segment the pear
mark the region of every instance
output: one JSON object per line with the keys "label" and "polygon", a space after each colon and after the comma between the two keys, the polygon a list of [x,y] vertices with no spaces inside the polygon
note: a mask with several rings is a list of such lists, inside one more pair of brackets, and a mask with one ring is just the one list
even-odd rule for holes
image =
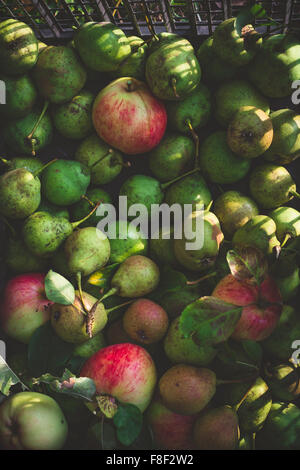
{"label": "pear", "polygon": [[296,405],[289,403],[276,402],[273,403],[267,420],[262,430],[257,434],[256,441],[256,448],[259,450],[267,449],[268,450],[300,450],[300,410]]}
{"label": "pear", "polygon": [[283,401],[287,402],[294,401],[299,397],[300,393],[299,368],[295,368],[291,365],[285,364],[277,364],[267,369],[266,375],[266,381],[272,393],[273,398]]}
{"label": "pear", "polygon": [[255,202],[250,198],[237,191],[226,191],[219,196],[215,201],[213,205],[213,211],[219,220],[223,232],[230,238],[233,236],[237,229],[238,229],[247,223],[250,219],[259,214],[258,208]]}
{"label": "pear", "polygon": [[165,198],[164,202],[170,206],[173,204],[180,204],[182,207],[186,204],[192,204],[195,206],[198,204],[203,204],[206,208],[212,199],[211,193],[203,177],[199,171],[190,175],[184,177],[180,180],[176,182],[168,187],[165,194]]}
{"label": "pear", "polygon": [[133,255],[128,258],[122,263],[113,277],[111,282],[112,290],[121,297],[127,297],[132,298],[144,296],[153,291],[158,286],[160,274],[158,266],[149,258],[141,255]]}
{"label": "pear", "polygon": [[0,23],[0,60],[4,73],[11,75],[20,75],[27,72],[29,70],[35,65],[38,57],[38,42],[32,29],[26,24],[15,19],[10,18]]}
{"label": "pear", "polygon": [[150,241],[150,252],[151,258],[155,260],[158,264],[163,265],[168,265],[174,268],[179,268],[179,264],[175,257],[174,248],[174,228],[165,227],[161,227],[158,231],[159,232],[152,235]]}
{"label": "pear", "polygon": [[223,61],[234,66],[242,66],[247,64],[252,60],[255,55],[256,49],[261,45],[262,41],[261,37],[255,40],[255,44],[250,48],[248,47],[247,40],[254,29],[252,25],[246,25],[242,30],[240,35],[238,31],[236,22],[238,18],[229,18],[218,25],[213,34],[213,47],[215,51]]}
{"label": "pear", "polygon": [[288,305],[284,305],[278,324],[270,336],[261,343],[265,352],[272,357],[282,361],[288,361],[293,352],[292,345],[294,341],[299,340],[300,336],[300,324],[299,315],[295,308]]}
{"label": "pear", "polygon": [[149,157],[149,167],[154,176],[161,182],[167,182],[177,177],[190,166],[194,158],[195,150],[195,146],[193,140],[187,136],[176,133],[170,133],[165,135],[158,145],[153,150],[148,153]]}
{"label": "pear", "polygon": [[[37,210],[39,212],[46,212],[56,217],[62,217],[68,220],[69,220],[70,216],[68,211],[66,207],[57,206],[54,204],[52,204],[46,200],[42,200]],[[83,214],[86,215],[88,214]]]}
{"label": "pear", "polygon": [[93,134],[82,141],[76,151],[75,155],[75,159],[88,167],[91,173],[91,183],[95,185],[107,184],[117,177],[121,171],[123,166],[123,158],[121,153],[117,150],[111,148],[95,134]]}
{"label": "pear", "polygon": [[210,409],[201,413],[197,419],[194,428],[194,440],[196,449],[203,450],[235,450],[237,446],[240,434],[239,429],[239,423],[238,416],[235,410],[229,406],[224,406],[222,407]]}
{"label": "pear", "polygon": [[[148,241],[139,230],[128,222],[124,220],[120,220],[115,222],[111,222],[109,225],[107,234],[110,241],[111,252],[110,257],[110,263],[121,263],[130,256],[135,255],[146,255],[148,247]],[[116,236],[110,236],[115,233]]]}
{"label": "pear", "polygon": [[164,350],[166,355],[171,362],[177,364],[188,364],[196,366],[207,366],[213,359],[217,352],[213,347],[206,345],[200,346],[194,342],[191,337],[184,337],[180,330],[179,325],[180,317],[176,317],[171,323],[164,341]]}
{"label": "pear", "polygon": [[146,175],[138,174],[134,175],[129,177],[123,184],[120,189],[119,196],[127,196],[127,203],[128,207],[134,204],[143,204],[146,208],[150,215],[152,204],[159,204],[163,201],[164,195],[160,182],[154,178]]}
{"label": "pear", "polygon": [[276,234],[278,238],[282,243],[287,235],[292,238],[297,238],[300,234],[300,212],[295,209],[291,207],[278,207],[269,213],[269,215],[274,221],[276,225]]}
{"label": "pear", "polygon": [[285,167],[268,163],[257,166],[250,175],[250,191],[253,198],[261,208],[268,209],[273,209],[285,204],[296,195],[297,197],[296,189],[296,185],[287,169]]}
{"label": "pear", "polygon": [[[83,294],[84,309],[80,297],[78,290],[76,292],[75,301],[70,305],[53,304],[50,309],[51,319],[51,323],[58,336],[64,341],[75,344],[79,344],[83,343],[89,339],[89,335],[87,331],[87,316],[84,307],[89,313],[97,300],[97,299],[85,292],[81,293]],[[104,305],[99,302],[93,314],[92,329],[92,334],[95,335],[103,329],[107,322],[107,314]]]}
{"label": "pear", "polygon": [[130,56],[131,52],[130,42],[121,29],[109,22],[86,22],[76,32],[74,39],[74,42],[76,49],[85,65],[94,70],[101,72],[111,72],[117,70],[120,64]]}
{"label": "pear", "polygon": [[42,272],[46,270],[47,264],[46,260],[35,255],[29,251],[27,247],[21,239],[10,237],[7,244],[4,257],[6,265],[14,274],[19,274],[35,272]]}
{"label": "pear", "polygon": [[48,201],[59,206],[67,206],[75,203],[79,201],[82,195],[84,195],[90,183],[90,171],[86,166],[76,161],[61,159],[57,161],[43,172],[42,183],[43,194]]}
{"label": "pear", "polygon": [[[51,258],[51,266],[54,271],[57,272],[68,279],[70,281],[75,283],[75,279],[74,278],[73,273],[71,273],[68,267],[67,259],[66,254],[64,250],[64,243],[62,243],[59,247],[53,254]],[[92,296],[95,293],[89,292]],[[85,288],[86,292],[89,289]]]}
{"label": "pear", "polygon": [[232,151],[243,158],[256,158],[264,153],[271,145],[273,137],[273,127],[271,119],[264,111],[252,106],[242,106],[235,114],[228,128],[227,135],[227,142]]}
{"label": "pear", "polygon": [[300,156],[300,115],[290,109],[281,109],[271,113],[270,116],[272,122],[274,134],[272,143],[268,150],[263,155],[264,159],[271,162],[286,165]]}
{"label": "pear", "polygon": [[182,312],[185,307],[199,298],[199,292],[197,288],[190,286],[185,286],[184,288],[168,291],[159,297],[159,302],[161,306],[165,309],[168,314],[169,318],[174,319]]}
{"label": "pear", "polygon": [[227,80],[232,79],[235,75],[237,71],[237,67],[223,60],[215,51],[213,44],[213,37],[211,36],[204,40],[197,51],[196,55],[200,64],[202,72],[203,81],[209,84],[213,82],[215,84],[220,84]]}
{"label": "pear", "polygon": [[173,130],[186,134],[190,134],[190,129],[189,122],[193,129],[194,128],[204,127],[210,118],[212,105],[211,94],[208,88],[203,83],[199,83],[196,89],[186,97],[179,101],[170,101],[166,103],[167,114],[168,118],[168,126]]}
{"label": "pear", "polygon": [[245,398],[238,408],[239,421],[241,430],[245,433],[256,432],[263,427],[272,406],[272,397],[268,386],[264,380],[260,377],[258,377]]}
{"label": "pear", "polygon": [[42,169],[43,165],[43,164],[40,160],[35,157],[14,157],[8,160],[4,159],[0,159],[3,163],[5,163],[10,170],[11,170],[19,168],[24,168],[32,173],[38,172],[36,173],[39,177],[38,170]]}
{"label": "pear", "polygon": [[270,112],[270,108],[267,101],[250,83],[245,80],[239,80],[235,79],[224,83],[218,88],[215,94],[215,115],[217,120],[221,126],[227,128],[227,127],[237,111],[243,106],[252,106],[262,110],[268,115]]}
{"label": "pear", "polygon": [[287,302],[292,299],[297,295],[300,284],[300,271],[299,264],[296,262],[294,253],[286,255],[282,254],[277,262],[272,266],[271,270],[271,274],[275,281],[280,291],[283,302]]}
{"label": "pear", "polygon": [[[188,217],[191,221],[192,230],[195,231],[197,224],[197,218],[203,218],[203,235],[202,233],[203,246],[199,249],[194,249],[186,250],[186,243],[195,241],[196,235],[193,239],[187,240],[186,236],[184,236],[180,239],[174,239],[174,249],[175,255],[179,263],[185,268],[192,271],[206,271],[215,263],[219,250],[219,246],[223,240],[224,236],[221,230],[219,222],[217,218],[212,212],[204,211],[193,211]],[[200,234],[197,233],[198,239]]]}
{"label": "pear", "polygon": [[207,137],[202,144],[200,148],[200,166],[205,176],[207,176],[211,182],[215,183],[224,184],[234,183],[245,177],[250,168],[250,160],[241,158],[234,154],[228,145],[227,140],[227,136],[225,131],[216,131]]}
{"label": "pear", "polygon": [[39,54],[36,66],[33,73],[35,82],[40,93],[46,100],[56,104],[65,103],[71,100],[83,87],[86,81],[86,73],[76,53],[72,48],[65,46],[48,46]]}
{"label": "pear", "polygon": [[299,79],[300,75],[300,66],[298,59],[300,52],[300,43],[298,38],[290,34],[277,34],[271,36],[264,40],[261,49],[247,69],[247,74],[249,78],[258,89],[266,96],[273,98],[282,98],[291,96],[292,85],[294,81]]}
{"label": "pear", "polygon": [[110,255],[110,244],[106,235],[95,227],[84,227],[86,228],[79,229],[70,234],[65,243],[64,247],[67,263],[67,269],[72,274],[81,273],[84,277],[99,269],[105,265],[109,259]]}
{"label": "pear", "polygon": [[83,358],[87,359],[101,349],[107,346],[107,344],[103,334],[101,330],[100,332],[95,335],[82,343],[79,344],[74,348],[73,353],[74,356]]}
{"label": "pear", "polygon": [[131,48],[131,54],[120,64],[116,70],[111,73],[112,78],[116,79],[122,77],[131,77],[135,78],[139,80],[144,80],[145,74],[145,69],[147,56],[148,46],[142,38],[135,36],[129,36],[128,41]]}
{"label": "pear", "polygon": [[0,213],[5,216],[12,219],[24,219],[35,211],[39,206],[41,199],[41,185],[40,180],[37,175],[37,173],[32,173],[24,168],[17,168],[19,169],[12,170],[0,176]]}
{"label": "pear", "polygon": [[160,396],[164,405],[171,410],[179,414],[192,415],[198,413],[206,407],[215,394],[216,388],[216,377],[214,371],[204,368],[198,368],[189,365],[179,364],[167,370],[162,376],[159,381],[158,387]]}
{"label": "pear", "polygon": [[180,44],[181,47],[184,47],[185,50],[193,52],[193,50],[194,50],[192,45],[188,40],[177,34],[168,32],[161,32],[152,37],[150,42],[149,43],[148,55],[152,54],[154,52],[160,48],[164,46],[169,44],[174,43]]}
{"label": "pear", "polygon": [[0,109],[0,116],[11,119],[18,119],[23,117],[27,115],[31,110],[35,103],[37,99],[37,92],[35,88],[34,84],[29,76],[25,75],[18,77],[10,77],[0,74],[0,80],[5,81],[6,91],[6,104],[1,104]]}
{"label": "pear", "polygon": [[64,137],[71,139],[82,139],[88,136],[93,131],[92,116],[92,106],[95,96],[94,94],[87,90],[82,90],[72,98],[69,102],[58,105],[53,109],[52,114],[53,121],[56,128]]}
{"label": "pear", "polygon": [[[87,190],[86,193],[86,198],[88,199],[83,198],[79,201],[73,205],[72,205],[70,209],[73,221],[77,221],[80,220],[86,216],[97,203],[104,204],[112,204],[112,199],[109,193],[103,189],[99,187],[94,187]],[[97,212],[94,212],[88,220],[81,225],[82,227],[89,226],[96,226],[101,221],[103,217],[97,215]]]}
{"label": "pear", "polygon": [[273,249],[280,246],[280,243],[276,236],[276,226],[274,221],[270,217],[263,215],[256,215],[251,219],[244,225],[237,230],[234,234],[232,241],[235,248],[248,247],[252,247],[256,248],[261,251],[267,255],[271,255],[273,253]]}

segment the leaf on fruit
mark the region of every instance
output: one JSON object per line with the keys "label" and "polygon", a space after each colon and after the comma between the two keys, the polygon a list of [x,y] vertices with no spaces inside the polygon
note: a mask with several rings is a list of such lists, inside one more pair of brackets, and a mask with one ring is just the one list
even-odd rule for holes
{"label": "leaf on fruit", "polygon": [[241,316],[242,308],[225,302],[214,297],[210,297],[203,297],[187,306],[182,312],[179,323],[179,327],[185,337],[191,337],[195,343],[203,346],[204,344],[211,345],[217,344],[225,341],[231,336],[240,317]]}
{"label": "leaf on fruit", "polygon": [[243,340],[242,343],[243,348],[248,357],[250,358],[253,363],[259,366],[261,365],[263,355],[263,351],[261,345],[258,343],[254,341],[248,340]]}
{"label": "leaf on fruit", "polygon": [[120,442],[126,446],[130,445],[136,440],[140,433],[142,429],[143,421],[143,417],[141,412],[137,406],[130,404],[120,404],[116,413],[113,419],[114,424],[117,430],[117,436]]}
{"label": "leaf on fruit", "polygon": [[238,250],[239,251],[229,250],[227,253],[226,257],[229,268],[232,275],[236,278],[240,280],[249,279],[254,278],[259,285],[264,278],[267,273],[268,269],[268,263],[266,258],[263,253],[259,250],[253,247],[246,247]]}
{"label": "leaf on fruit", "polygon": [[75,290],[72,284],[64,277],[58,273],[54,272],[55,271],[50,270],[45,278],[45,289],[46,295],[48,299],[53,302],[64,305],[72,305],[75,299]]}
{"label": "leaf on fruit", "polygon": [[110,282],[115,272],[119,266],[119,263],[114,263],[99,270],[90,275],[87,282],[92,285],[102,288],[104,290],[108,289],[110,286]]}
{"label": "leaf on fruit", "polygon": [[26,385],[22,383],[18,376],[12,371],[2,356],[0,354],[0,391],[3,395],[8,396],[10,393],[10,388],[15,385],[17,384],[21,384],[23,389],[29,389]]}
{"label": "leaf on fruit", "polygon": [[247,25],[252,25],[255,23],[255,19],[258,18],[266,18],[267,14],[265,9],[261,5],[257,4],[251,6],[247,6],[241,9],[237,15],[235,22],[235,27],[237,32],[241,37],[243,28]]}
{"label": "leaf on fruit", "polygon": [[96,400],[99,408],[101,412],[106,416],[104,417],[111,419],[115,416],[116,412],[117,412],[118,406],[115,399],[111,396],[107,395],[99,395],[101,396],[96,396]]}
{"label": "leaf on fruit", "polygon": [[47,322],[36,330],[32,336],[28,348],[28,366],[32,374],[36,377],[38,377],[48,372],[54,374],[60,374],[64,370],[65,366],[72,355],[74,347],[74,345],[65,342],[58,337],[52,327],[50,322]]}
{"label": "leaf on fruit", "polygon": [[34,379],[34,384],[39,384],[43,383],[47,385],[52,391],[63,394],[67,395],[87,401],[92,401],[92,400],[96,392],[95,382],[92,379],[84,377],[77,377],[73,375],[70,371],[66,369],[62,377],[56,377],[48,373],[42,375],[41,377]]}

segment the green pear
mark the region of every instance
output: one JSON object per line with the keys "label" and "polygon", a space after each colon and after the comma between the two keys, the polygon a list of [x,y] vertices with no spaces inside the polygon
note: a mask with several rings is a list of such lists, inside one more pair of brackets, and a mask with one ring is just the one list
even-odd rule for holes
{"label": "green pear", "polygon": [[195,343],[191,337],[185,337],[180,330],[179,325],[180,317],[176,317],[172,322],[169,328],[166,336],[164,340],[164,350],[166,355],[171,362],[177,364],[188,364],[196,366],[207,366],[213,359],[217,352],[212,346],[208,345],[199,346],[199,345]]}
{"label": "green pear", "polygon": [[271,255],[273,253],[273,249],[280,246],[280,243],[276,236],[276,226],[274,222],[270,217],[263,215],[254,215],[246,224],[241,227],[235,232],[232,240],[234,248],[251,247],[256,248],[261,251],[267,255]]}
{"label": "green pear", "polygon": [[135,78],[139,80],[144,80],[145,74],[145,69],[147,56],[148,46],[142,38],[135,36],[128,36],[128,42],[131,48],[131,54],[120,64],[116,70],[111,73],[113,79],[124,77],[131,77]]}
{"label": "green pear", "polygon": [[291,207],[278,207],[269,213],[269,215],[274,221],[276,225],[276,234],[278,239],[283,242],[287,234],[288,235],[293,238],[299,237],[300,233],[300,212],[295,209]]}
{"label": "green pear", "polygon": [[90,357],[101,349],[107,346],[107,345],[106,341],[102,332],[101,331],[95,335],[82,343],[78,344],[73,351],[73,354],[76,356],[88,359]]}
{"label": "green pear", "polygon": [[203,219],[203,232],[202,236],[203,244],[202,248],[192,249],[187,249],[185,244],[193,242],[196,240],[196,235],[199,239],[199,233],[188,240],[185,235],[180,239],[174,239],[174,249],[175,255],[179,263],[185,268],[192,271],[206,271],[214,265],[219,251],[219,247],[224,238],[223,234],[220,227],[219,221],[215,215],[211,212],[205,211],[193,211],[188,217],[191,222],[191,227],[194,232],[197,228],[197,218]]}
{"label": "green pear", "polygon": [[250,192],[253,198],[261,208],[268,209],[273,209],[285,204],[293,198],[296,193],[296,185],[289,172],[285,167],[276,165],[269,163],[256,166],[250,175],[250,180],[249,184],[250,188]]}
{"label": "green pear", "polygon": [[227,236],[231,238],[238,229],[247,223],[250,219],[259,214],[258,208],[255,202],[250,198],[237,191],[226,191],[219,196],[215,201],[213,205],[213,210],[218,219],[225,234]]}
{"label": "green pear", "polygon": [[161,227],[158,232],[152,235],[150,241],[150,254],[152,259],[156,262],[161,265],[168,265],[178,269],[179,265],[175,257],[174,248],[174,228],[165,227]]}
{"label": "green pear", "polygon": [[168,126],[175,131],[190,135],[191,132],[189,123],[193,129],[203,127],[207,123],[210,117],[212,104],[211,101],[211,94],[208,88],[200,82],[196,89],[186,97],[179,101],[168,101],[166,105],[168,121]]}
{"label": "green pear", "polygon": [[185,307],[199,298],[199,292],[197,288],[190,286],[183,287],[185,288],[177,289],[172,291],[168,291],[159,297],[158,301],[161,306],[166,310],[170,319],[175,319],[183,311]]}
{"label": "green pear", "polygon": [[[83,198],[75,204],[71,206],[70,210],[72,215],[72,220],[76,221],[80,220],[89,214],[91,210],[97,203],[104,204],[112,204],[112,199],[109,193],[103,189],[99,187],[94,187],[87,190],[86,195],[87,199]],[[97,215],[97,212],[94,212],[88,220],[81,225],[81,227],[90,226],[96,226],[103,217]]]}
{"label": "green pear", "polygon": [[46,270],[47,264],[47,260],[37,256],[30,252],[24,242],[20,239],[11,237],[8,241],[5,252],[5,257],[4,257],[6,265],[9,269],[9,270],[15,274],[19,274],[35,272],[42,272]]}
{"label": "green pear", "polygon": [[150,43],[149,41],[148,50],[148,55],[152,54],[154,52],[160,48],[164,46],[169,44],[174,43],[180,44],[181,47],[184,47],[185,50],[188,50],[192,52],[194,50],[192,45],[188,40],[177,34],[168,32],[161,32],[152,37]]}
{"label": "green pear", "polygon": [[206,208],[212,199],[211,193],[203,177],[200,172],[196,172],[181,179],[168,187],[165,194],[165,198],[164,202],[170,206],[177,203],[181,205],[182,207],[186,204],[194,204],[192,205],[203,204]]}
{"label": "green pear", "polygon": [[107,184],[117,177],[121,171],[123,166],[123,161],[122,154],[117,150],[111,148],[95,134],[93,134],[82,141],[76,151],[75,155],[75,159],[88,167],[91,172],[91,182],[95,185]]}
{"label": "green pear", "polygon": [[215,94],[215,115],[217,120],[221,126],[227,128],[227,127],[237,111],[243,106],[253,106],[263,111],[268,115],[270,112],[270,108],[267,101],[250,83],[245,80],[236,79],[224,83],[220,85]]}
{"label": "green pear", "polygon": [[51,258],[51,266],[54,271],[57,272],[71,281],[74,285],[76,288],[76,281],[73,273],[71,273],[68,267],[67,258],[64,248],[64,243],[62,243],[58,249],[54,252]]}
{"label": "green pear", "polygon": [[82,89],[86,81],[86,72],[81,63],[76,53],[72,48],[65,46],[49,46],[39,54],[36,66],[33,73],[35,82],[40,93],[44,98],[52,103],[59,104],[68,102]]}
{"label": "green pear", "polygon": [[77,31],[74,38],[75,47],[85,65],[94,70],[101,72],[110,72],[115,71],[122,62],[130,56],[131,52],[131,48],[130,43],[124,32],[115,25],[108,22],[86,22]]}
{"label": "green pear", "polygon": [[155,290],[159,282],[160,274],[158,266],[149,258],[141,255],[133,255],[128,258],[122,263],[113,277],[111,283],[112,289],[121,297],[127,297],[132,298],[144,296]]}
{"label": "green pear", "polygon": [[291,96],[292,85],[295,80],[299,80],[300,74],[300,65],[298,61],[300,53],[300,43],[298,38],[290,34],[277,34],[268,37],[264,40],[261,48],[252,62],[247,69],[247,74],[249,78],[260,91],[266,96],[273,98],[280,98]]}
{"label": "green pear", "polygon": [[81,196],[85,194],[91,178],[89,169],[84,165],[76,161],[59,159],[55,162],[43,172],[42,183],[43,194],[48,201],[59,206],[67,206],[75,203],[80,200]]}
{"label": "green pear", "polygon": [[262,343],[263,348],[266,353],[274,358],[284,361],[288,361],[293,352],[292,345],[294,341],[299,340],[300,336],[300,324],[299,315],[295,308],[288,305],[284,305],[278,324],[270,336],[265,340]]}
{"label": "green pear", "polygon": [[109,223],[108,232],[107,234],[110,241],[111,252],[110,257],[110,264],[121,263],[130,256],[135,255],[146,255],[148,248],[148,241],[139,230],[128,222],[124,220],[117,220],[119,221]]}
{"label": "green pear", "polygon": [[285,364],[277,364],[268,368],[266,375],[266,381],[272,393],[274,399],[286,402],[295,401],[299,397],[300,393],[300,383],[299,368],[295,368],[291,365]]}
{"label": "green pear", "polygon": [[105,265],[108,261],[110,256],[110,243],[106,235],[95,227],[84,227],[86,228],[79,229],[73,232],[67,239],[64,246],[64,249],[67,261],[67,269],[72,274],[76,274],[80,272],[84,277],[99,269]]}
{"label": "green pear", "polygon": [[220,58],[228,64],[231,64],[238,67],[248,64],[252,60],[255,55],[256,51],[262,43],[262,39],[258,38],[252,48],[248,48],[247,40],[249,36],[255,29],[250,25],[246,25],[242,30],[240,35],[238,31],[236,23],[237,18],[229,18],[218,25],[213,34],[213,48]]}
{"label": "green pear", "polygon": [[300,115],[290,109],[281,109],[271,113],[270,116],[272,122],[274,134],[272,143],[268,150],[262,156],[267,160],[279,164],[286,165],[300,156]]}
{"label": "green pear", "polygon": [[272,406],[267,420],[262,430],[257,434],[256,441],[256,448],[259,450],[300,450],[300,410],[296,405],[289,403],[275,402]]}
{"label": "green pear", "polygon": [[[75,344],[85,343],[90,338],[87,330],[87,316],[86,311],[90,312],[94,304],[99,300],[83,291],[82,295],[84,306],[82,304],[80,296],[77,290],[75,300],[71,305],[52,304],[50,310],[52,326],[59,337],[64,341]],[[107,314],[103,304],[99,302],[93,314],[92,329],[91,331],[93,336],[100,332],[105,326],[107,322]]]}
{"label": "green pear", "polygon": [[0,61],[2,65],[3,72],[12,75],[18,75],[26,73],[29,70],[35,65],[38,57],[38,42],[32,29],[26,24],[15,19],[10,18],[0,23]]}
{"label": "green pear", "polygon": [[238,416],[241,430],[246,433],[252,432],[256,432],[263,427],[272,406],[272,400],[271,393],[267,384],[261,377],[258,377],[248,393],[246,397],[238,408]]}
{"label": "green pear", "polygon": [[37,172],[43,167],[43,163],[38,158],[34,157],[14,157],[8,160],[4,159],[1,161],[6,164],[9,169],[11,170],[19,168],[24,168],[32,173]]}
{"label": "green pear", "polygon": [[222,407],[209,409],[201,413],[197,419],[194,428],[194,436],[195,448],[199,450],[235,450],[238,444],[240,434],[239,427],[239,421],[238,416],[235,410],[229,406],[224,406]]}
{"label": "green pear", "polygon": [[214,84],[220,84],[227,80],[232,79],[235,75],[237,71],[237,67],[220,58],[218,54],[216,54],[215,49],[213,45],[213,37],[211,36],[204,40],[197,51],[196,55],[200,64],[202,72],[203,81],[210,85],[213,81]]}
{"label": "green pear", "polygon": [[193,141],[190,137],[175,133],[167,133],[163,138],[158,145],[153,150],[148,153],[149,157],[149,167],[154,176],[161,182],[167,182],[177,177],[186,170],[187,170],[194,158],[195,152],[195,146]]}
{"label": "green pear", "polygon": [[264,111],[252,106],[242,106],[235,114],[228,128],[227,135],[227,142],[232,151],[243,158],[255,158],[263,154],[271,145],[273,137],[273,127],[271,119]]}
{"label": "green pear", "polygon": [[24,219],[35,211],[39,206],[41,199],[41,185],[39,177],[34,173],[32,173],[24,168],[17,168],[17,169],[9,171],[0,176],[0,213],[6,217],[13,219]]}
{"label": "green pear", "polygon": [[55,127],[64,137],[72,139],[82,139],[88,136],[93,131],[92,116],[92,106],[95,96],[94,94],[87,90],[82,90],[77,94],[67,103],[56,105],[52,112],[52,116]]}
{"label": "green pear", "polygon": [[[42,200],[37,210],[39,212],[46,212],[56,217],[62,217],[68,220],[69,220],[69,213],[66,207],[57,206],[47,201],[42,199]],[[82,218],[86,215],[88,214],[84,214]]]}
{"label": "green pear", "polygon": [[[53,130],[52,123],[48,112],[46,112],[41,118],[41,112],[39,108],[33,108],[30,113],[23,117],[8,123],[3,130],[3,136],[6,143],[11,150],[17,153],[29,155],[34,154],[46,146],[51,142]],[[30,140],[29,136],[34,129],[33,137]]]}
{"label": "green pear", "polygon": [[150,214],[152,204],[156,204],[160,205],[164,198],[164,194],[160,182],[154,178],[146,175],[138,174],[129,177],[123,184],[120,189],[119,196],[127,196],[127,203],[128,207],[134,204],[143,204],[146,208],[149,214]]}
{"label": "green pear", "polygon": [[228,145],[227,140],[227,136],[225,131],[216,131],[207,137],[202,144],[200,148],[200,166],[203,172],[209,179],[212,183],[227,184],[234,183],[245,177],[250,168],[250,160],[241,158],[234,154]]}
{"label": "green pear", "polygon": [[293,254],[281,255],[277,261],[271,268],[271,274],[275,281],[280,291],[283,302],[287,302],[297,296],[300,284],[300,271],[299,264],[295,259],[295,254],[291,253]]}
{"label": "green pear", "polygon": [[184,98],[196,88],[200,81],[201,77],[201,69],[196,57],[190,48],[190,45],[186,46],[186,40],[184,39],[163,45],[149,55],[146,64],[146,80],[153,94],[157,97],[164,100],[176,100]]}
{"label": "green pear", "polygon": [[23,117],[27,115],[31,110],[35,103],[37,99],[37,92],[35,88],[34,83],[28,75],[24,75],[19,77],[10,77],[0,74],[0,80],[5,81],[6,91],[6,104],[1,104],[0,109],[0,116],[2,116],[6,119],[18,119]]}

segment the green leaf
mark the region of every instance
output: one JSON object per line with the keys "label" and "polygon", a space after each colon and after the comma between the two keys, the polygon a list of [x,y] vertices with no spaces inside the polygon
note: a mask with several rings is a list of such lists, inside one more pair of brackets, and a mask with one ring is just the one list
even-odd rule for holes
{"label": "green leaf", "polygon": [[185,337],[192,337],[193,341],[201,346],[205,344],[210,345],[226,341],[232,334],[241,315],[242,307],[238,307],[213,297],[203,297],[187,306],[183,311],[180,318],[179,325],[182,332]]}
{"label": "green leaf", "polygon": [[99,270],[90,275],[87,282],[92,285],[96,286],[103,289],[104,290],[108,289],[110,286],[110,282],[114,274],[118,267],[119,267],[120,263],[114,263]]}
{"label": "green leaf", "polygon": [[63,374],[61,378],[52,375],[48,373],[44,374],[40,377],[34,380],[35,384],[43,383],[48,385],[51,390],[57,393],[68,395],[77,398],[79,398],[85,401],[91,401],[96,393],[96,387],[94,382],[92,379],[84,377],[79,377],[74,376],[71,372],[66,369]]}
{"label": "green leaf", "polygon": [[266,18],[267,16],[266,10],[260,5],[256,4],[251,6],[247,6],[241,9],[238,14],[235,21],[235,26],[236,30],[240,36],[242,35],[242,31],[245,25],[253,25],[255,21],[256,18]]}
{"label": "green leaf", "polygon": [[248,357],[252,360],[254,364],[260,365],[262,361],[263,356],[263,352],[262,348],[260,344],[254,341],[248,340],[243,340],[242,343],[243,348]]}
{"label": "green leaf", "polygon": [[45,278],[45,290],[47,298],[51,301],[59,304],[66,305],[72,305],[75,299],[75,290],[72,284],[64,277],[58,273],[54,272],[55,271],[50,270]]}
{"label": "green leaf", "polygon": [[114,424],[117,429],[117,436],[120,442],[126,446],[130,445],[136,440],[140,433],[142,429],[143,421],[143,417],[141,411],[135,405],[129,404],[120,404],[116,413],[113,419]]}
{"label": "green leaf", "polygon": [[3,395],[8,396],[10,393],[10,388],[14,385],[19,384],[17,383],[21,384],[23,389],[27,389],[27,387],[23,384],[19,378],[10,368],[6,362],[0,354],[0,391]]}
{"label": "green leaf", "polygon": [[254,279],[259,285],[267,273],[268,269],[268,264],[267,259],[261,251],[253,247],[246,247],[238,250],[237,251],[231,250],[228,251],[226,257],[229,268],[232,275],[236,278],[240,280],[249,279]]}
{"label": "green leaf", "polygon": [[57,336],[52,327],[50,322],[47,322],[36,330],[32,336],[28,348],[28,366],[32,374],[36,377],[38,377],[45,373],[61,373],[71,356],[74,348],[74,345],[64,342]]}

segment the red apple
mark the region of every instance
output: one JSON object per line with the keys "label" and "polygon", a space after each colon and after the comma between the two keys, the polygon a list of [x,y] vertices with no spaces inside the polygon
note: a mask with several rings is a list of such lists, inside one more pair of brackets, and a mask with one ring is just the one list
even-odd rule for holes
{"label": "red apple", "polygon": [[162,138],[165,132],[167,121],[167,116],[164,104],[152,95],[146,84],[133,78],[124,77],[114,81],[107,86],[99,93],[94,102],[92,114],[93,122],[95,129],[98,134],[105,142],[127,154],[132,155],[148,152],[158,144]]}
{"label": "red apple", "polygon": [[44,283],[45,275],[38,273],[30,273],[17,276],[7,282],[4,292],[4,297],[1,303],[0,312],[0,324],[4,332],[10,337],[27,344],[35,330],[50,319],[50,311],[49,306],[53,303],[46,298]]}
{"label": "red apple", "polygon": [[259,285],[250,280],[239,280],[230,274],[221,280],[214,289],[212,295],[227,302],[243,308],[241,317],[237,324],[232,337],[237,340],[249,340],[260,341],[268,337],[275,328],[279,320],[282,309],[282,303],[280,292],[275,282],[272,278],[268,277]]}
{"label": "red apple", "polygon": [[83,377],[88,377],[94,380],[98,394],[107,394],[112,396],[120,402],[134,404],[143,412],[150,403],[156,383],[156,371],[154,363],[148,352],[143,348],[137,345],[130,343],[122,343],[109,346],[100,350],[87,360],[79,374]]}
{"label": "red apple", "polygon": [[154,440],[159,449],[174,450],[184,450],[193,449],[192,440],[193,442],[193,427],[197,417],[197,415],[190,416],[175,413],[163,405],[159,399],[155,399],[148,408],[147,413],[147,421],[152,429]]}

